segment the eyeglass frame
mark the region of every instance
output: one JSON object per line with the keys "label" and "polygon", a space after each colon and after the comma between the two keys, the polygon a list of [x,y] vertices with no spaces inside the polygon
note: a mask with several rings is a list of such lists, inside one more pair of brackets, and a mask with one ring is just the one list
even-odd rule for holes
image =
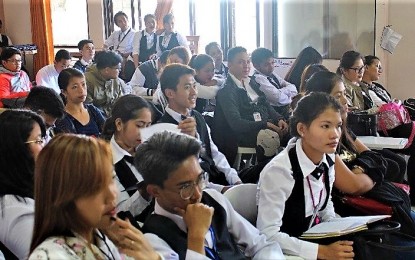
{"label": "eyeglass frame", "polygon": [[32,140],[26,141],[25,144],[29,144],[34,143],[41,145],[44,145],[46,141],[46,138],[45,137],[41,137],[43,138]]}
{"label": "eyeglass frame", "polygon": [[14,60],[8,59],[5,61],[16,64],[23,63],[23,60]]}
{"label": "eyeglass frame", "polygon": [[357,73],[362,73],[364,71],[365,65],[361,66],[363,67],[357,68],[351,67],[347,69],[353,70]]}
{"label": "eyeglass frame", "polygon": [[[179,194],[182,199],[184,200],[188,200],[194,195],[196,184],[201,190],[205,189],[208,181],[208,173],[207,173],[203,171],[198,176],[197,180],[192,182],[191,183],[182,185],[180,188]],[[191,191],[189,191],[189,196],[185,197],[183,194],[185,189],[191,189]]]}

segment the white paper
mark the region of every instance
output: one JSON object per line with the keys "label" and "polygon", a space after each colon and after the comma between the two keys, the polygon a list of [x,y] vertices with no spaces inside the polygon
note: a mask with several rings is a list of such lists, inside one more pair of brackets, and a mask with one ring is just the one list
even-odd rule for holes
{"label": "white paper", "polygon": [[408,138],[401,138],[385,137],[365,136],[358,136],[358,137],[362,143],[366,145],[368,148],[375,149],[381,149],[385,148],[394,149],[401,149],[405,147],[408,142]]}
{"label": "white paper", "polygon": [[152,126],[145,128],[140,129],[141,139],[143,142],[149,139],[153,134],[162,132],[167,131],[175,133],[180,133],[180,130],[177,125],[169,123],[157,123],[159,124],[150,125]]}
{"label": "white paper", "polygon": [[381,47],[386,50],[390,53],[392,54],[394,51],[397,45],[401,39],[402,37],[402,35],[401,35],[390,28],[390,26],[386,26],[383,31],[382,34],[381,43]]}

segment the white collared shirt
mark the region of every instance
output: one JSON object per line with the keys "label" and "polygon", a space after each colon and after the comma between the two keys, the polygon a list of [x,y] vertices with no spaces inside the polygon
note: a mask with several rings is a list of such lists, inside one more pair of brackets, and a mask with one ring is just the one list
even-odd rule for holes
{"label": "white collared shirt", "polygon": [[[117,211],[130,211],[133,216],[139,215],[150,203],[142,197],[138,190],[131,197],[124,189],[129,187],[124,187],[119,180],[118,176],[114,179],[118,189]],[[130,156],[132,155],[126,151],[117,144],[114,137],[113,135],[110,141],[113,157],[113,163],[114,165],[118,162],[122,160],[125,155]],[[125,161],[128,167],[130,168],[137,180],[139,182],[143,181],[143,178],[136,168],[131,164],[129,162]]]}
{"label": "white collared shirt", "polygon": [[[145,77],[139,68],[141,66],[138,66],[135,70],[135,71],[129,83],[126,84],[130,85],[132,90],[132,94],[134,94],[140,96],[152,96],[152,93],[156,91],[156,89],[151,89],[143,87],[145,83],[146,79]],[[157,72],[159,70],[158,65],[158,59],[156,60],[152,60],[146,61],[151,63]]]}
{"label": "white collared shirt", "polygon": [[[214,143],[211,136],[209,126],[206,124],[208,131],[210,142],[210,146],[211,150],[212,158],[218,170],[224,173],[225,177],[229,184],[233,185],[237,182],[242,182],[238,175],[237,171],[235,169],[231,168],[225,156],[219,151],[217,147]],[[174,119],[179,123],[182,122],[181,115],[167,106],[165,112],[169,114]],[[221,192],[224,186],[217,184],[209,182],[208,184],[208,188],[211,188]],[[188,114],[191,112],[189,110]],[[200,133],[197,134],[200,136]]]}
{"label": "white collared shirt", "polygon": [[[261,233],[266,235],[269,241],[277,241],[285,254],[299,256],[305,259],[317,259],[318,248],[318,244],[301,240],[295,237],[291,237],[287,234],[280,231],[285,208],[285,204],[292,192],[295,182],[292,173],[291,165],[288,153],[289,149],[296,149],[298,159],[304,178],[305,218],[313,214],[313,203],[311,198],[310,191],[306,177],[309,176],[315,203],[319,202],[320,191],[323,190],[320,206],[323,206],[327,193],[325,187],[323,177],[318,180],[309,175],[313,172],[316,166],[305,154],[302,148],[301,139],[292,138],[285,149],[270,161],[261,172],[258,184],[258,211],[257,226]],[[326,208],[317,214],[324,222],[336,217],[331,199],[330,193]],[[334,173],[334,164],[329,169],[328,173],[330,184],[330,190],[333,185],[335,176]],[[320,163],[325,163],[329,165],[325,155]],[[334,154],[329,154],[330,158],[334,161]]]}
{"label": "white collared shirt", "polygon": [[[211,189],[205,189],[204,192],[206,192],[222,206],[226,212],[226,225],[236,244],[241,245],[244,255],[253,259],[285,259],[278,244],[279,243],[267,241],[264,235],[260,235],[259,231],[250,223],[235,211],[230,203],[223,195],[216,191]],[[145,236],[156,251],[166,259],[178,259],[178,255],[171,248],[166,242],[157,236],[151,233],[146,233]],[[182,217],[171,213],[162,208],[158,203],[156,198],[155,208],[154,213],[164,216],[172,220],[183,231],[187,233],[187,227]],[[203,259],[210,259],[194,251],[188,249],[186,253],[186,260]],[[212,240],[208,231],[205,237],[205,245],[212,247]]]}
{"label": "white collared shirt", "polygon": [[160,37],[163,37],[163,41],[161,43],[164,48],[166,48],[168,45],[173,34],[173,33],[177,33],[176,35],[179,45],[187,48],[190,56],[191,52],[188,43],[187,39],[182,35],[180,33],[174,32],[173,32],[166,37],[165,36],[165,31],[158,36],[156,48],[157,55],[159,58],[162,53],[161,49],[160,48]]}
{"label": "white collared shirt", "polygon": [[298,94],[297,89],[295,85],[286,81],[273,72],[273,75],[277,78],[278,82],[281,87],[280,89],[271,84],[266,75],[263,74],[258,71],[254,71],[257,72],[253,74],[253,78],[260,86],[260,90],[264,93],[266,97],[268,102],[273,106],[284,106],[290,104],[292,100],[292,98]]}
{"label": "white collared shirt", "polygon": [[133,43],[133,54],[138,55],[139,55],[140,51],[140,46],[141,38],[143,37],[142,34],[144,31],[144,36],[146,36],[147,45],[147,49],[151,49],[153,46],[157,37],[154,30],[150,35],[144,28],[144,30],[136,32],[134,36]]}
{"label": "white collared shirt", "polygon": [[[252,102],[257,102],[259,97],[259,96],[254,89],[250,86],[249,81],[250,83],[250,79],[249,77],[239,80],[232,74],[229,71],[228,73],[238,88],[244,89],[247,93],[248,97],[250,98]],[[243,80],[243,84],[242,82]]]}
{"label": "white collared shirt", "polygon": [[50,64],[43,67],[37,72],[36,77],[36,85],[39,86],[44,86],[52,89],[58,94],[62,93],[58,84],[58,78],[59,74],[56,69],[54,65],[55,64]]}
{"label": "white collared shirt", "polygon": [[131,28],[127,28],[123,33],[121,30],[114,31],[107,40],[105,40],[104,44],[108,47],[114,47],[114,51],[118,51],[121,53],[131,53],[133,50],[133,43],[135,32],[135,30]]}

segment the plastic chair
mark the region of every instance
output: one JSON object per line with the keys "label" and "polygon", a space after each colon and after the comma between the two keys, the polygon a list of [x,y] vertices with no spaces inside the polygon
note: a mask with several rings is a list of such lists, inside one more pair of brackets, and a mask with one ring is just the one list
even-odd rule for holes
{"label": "plastic chair", "polygon": [[256,223],[257,215],[258,211],[256,202],[257,184],[239,184],[241,185],[236,185],[227,190],[223,195],[229,200],[233,207],[240,215],[246,219],[252,224],[256,227]]}
{"label": "plastic chair", "polygon": [[234,162],[234,166],[233,168],[237,169],[235,170],[240,170],[241,161],[243,153],[244,154],[249,154],[251,155],[256,154],[256,149],[251,147],[238,147],[237,154]]}

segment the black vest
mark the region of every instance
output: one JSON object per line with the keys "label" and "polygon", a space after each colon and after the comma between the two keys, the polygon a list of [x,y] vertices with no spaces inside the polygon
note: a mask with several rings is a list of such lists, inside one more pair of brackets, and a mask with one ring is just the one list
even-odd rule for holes
{"label": "black vest", "polygon": [[[205,120],[201,114],[195,110],[192,110],[192,115],[196,121],[196,129],[200,139],[202,143],[202,150],[200,154],[202,161],[200,164],[203,170],[209,174],[209,180],[213,183],[224,185],[229,185],[224,174],[218,170],[213,159],[210,144],[210,137]],[[159,121],[161,123],[167,123],[178,124],[178,122],[172,117],[168,113],[164,113],[164,114]]]}
{"label": "black vest", "polygon": [[154,33],[154,42],[152,47],[150,48],[148,48],[147,43],[147,37],[144,33],[144,29],[141,33],[142,33],[142,36],[139,45],[139,62],[144,62],[148,60],[150,56],[156,53],[157,39],[157,37]]}
{"label": "black vest", "polygon": [[[284,213],[282,220],[281,232],[287,233],[289,235],[294,237],[298,237],[304,233],[308,228],[309,224],[311,220],[311,216],[305,217],[304,183],[304,177],[300,167],[296,151],[295,145],[289,152],[289,156],[295,182],[292,192],[290,196],[287,200],[285,204],[285,208]],[[325,177],[324,175],[325,186],[327,193],[324,203],[320,210],[321,211],[325,208],[328,202],[329,195],[331,192],[328,170],[326,167]],[[329,166],[333,165],[334,163],[328,155],[326,155],[326,159],[330,165]]]}
{"label": "black vest", "polygon": [[[201,202],[214,208],[214,212],[211,225],[214,231],[215,236],[217,253],[220,259],[228,260],[229,259],[235,260],[240,259],[246,259],[239,249],[227,228],[227,222],[226,211],[218,202],[205,192],[203,194]],[[187,248],[187,234],[180,229],[171,219],[157,214],[152,214],[144,224],[143,229],[143,233],[152,233],[158,236],[166,242],[179,256],[180,260],[185,259]]]}
{"label": "black vest", "polygon": [[164,36],[160,36],[159,39],[159,47],[162,52],[167,51],[165,50],[170,50],[175,47],[180,46],[180,45],[177,38],[177,33],[172,33],[172,34],[169,41],[168,45],[165,49],[162,44]]}
{"label": "black vest", "polygon": [[145,78],[145,81],[143,87],[145,88],[152,89],[156,89],[158,85],[159,81],[158,77],[157,76],[156,64],[154,64],[158,61],[154,60],[148,60],[140,65],[138,68],[141,72]]}

